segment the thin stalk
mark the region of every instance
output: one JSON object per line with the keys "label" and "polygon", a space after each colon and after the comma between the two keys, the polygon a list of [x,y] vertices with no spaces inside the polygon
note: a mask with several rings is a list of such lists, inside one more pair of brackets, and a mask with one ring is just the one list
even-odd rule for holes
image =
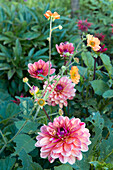
{"label": "thin stalk", "polygon": [[50,122],[52,122],[52,121],[46,111],[44,107],[43,106],[43,110],[45,113]]}
{"label": "thin stalk", "polygon": [[104,159],[103,161],[105,162],[106,159],[112,154],[113,154],[113,149]]}
{"label": "thin stalk", "polygon": [[39,112],[40,108],[40,106],[38,106],[36,113],[34,116],[33,120],[35,120]]}
{"label": "thin stalk", "polygon": [[93,80],[95,80],[96,67],[96,58],[94,56],[94,69]]}
{"label": "thin stalk", "polygon": [[0,129],[0,133],[2,137],[5,144],[7,143],[7,142],[1,130]]}
{"label": "thin stalk", "polygon": [[49,41],[49,67],[48,80],[48,84],[49,82],[50,72],[50,68],[51,56],[51,41],[52,29],[52,17],[50,20],[50,28]]}

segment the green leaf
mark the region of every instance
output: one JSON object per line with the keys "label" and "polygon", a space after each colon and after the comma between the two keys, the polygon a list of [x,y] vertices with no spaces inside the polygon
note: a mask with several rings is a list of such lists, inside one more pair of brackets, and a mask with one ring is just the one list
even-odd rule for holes
{"label": "green leaf", "polygon": [[31,156],[27,154],[24,148],[23,148],[19,154],[19,157],[22,161],[23,168],[19,168],[21,169],[30,170],[43,170],[41,166],[37,163],[36,162],[32,162],[32,160]]}
{"label": "green leaf", "polygon": [[40,56],[40,55],[45,53],[48,49],[49,48],[46,48],[42,49],[36,52],[33,56],[34,60],[36,58],[34,57]]}
{"label": "green leaf", "polygon": [[[30,133],[37,130],[37,129],[39,125],[38,123],[32,122],[29,120],[22,130],[22,132],[27,133],[29,133],[30,131]],[[25,122],[26,121],[20,120],[22,121],[15,122],[15,124],[18,130],[19,129],[20,129]]]}
{"label": "green leaf", "polygon": [[112,98],[113,96],[113,90],[107,90],[104,94],[103,92],[103,97],[106,98]]}
{"label": "green leaf", "polygon": [[94,80],[90,82],[93,88],[95,93],[99,95],[102,95],[105,91],[109,90],[109,86],[106,84],[108,83],[106,83],[102,80]]}
{"label": "green leaf", "polygon": [[5,158],[7,159],[1,159],[0,162],[0,169],[3,170],[12,170],[16,160],[15,158],[7,157]]}
{"label": "green leaf", "polygon": [[21,78],[23,77],[23,73],[22,69],[16,69],[16,72],[20,79]]}
{"label": "green leaf", "polygon": [[113,68],[111,64],[110,57],[108,55],[104,54],[100,54],[100,57],[103,62],[104,65],[109,74],[112,74],[113,76]]}
{"label": "green leaf", "polygon": [[21,102],[19,106],[20,106],[20,108],[22,111],[24,115],[29,115],[34,105],[33,104],[33,100],[29,97],[22,98],[17,96],[15,97],[18,98],[20,101]]}
{"label": "green leaf", "polygon": [[0,70],[9,70],[10,69],[10,65],[6,63],[0,63]]}
{"label": "green leaf", "polygon": [[70,165],[66,164],[67,165],[61,165],[57,167],[56,165],[54,168],[54,170],[73,170],[73,169]]}
{"label": "green leaf", "polygon": [[18,39],[16,40],[16,44],[14,48],[14,53],[16,57],[20,58],[22,53],[22,48],[20,43]]}
{"label": "green leaf", "polygon": [[95,69],[94,68],[94,59],[91,54],[90,52],[82,52],[81,55],[84,62],[87,67],[91,70]]}
{"label": "green leaf", "polygon": [[24,34],[23,34],[22,38],[28,40],[30,40],[35,39],[40,36],[40,33],[32,32],[28,32]]}
{"label": "green leaf", "polygon": [[9,70],[8,73],[8,80],[10,80],[13,76],[15,72],[15,69],[11,70]]}
{"label": "green leaf", "polygon": [[7,56],[5,57],[11,58],[11,56],[9,50],[4,46],[0,44],[0,48],[2,52]]}
{"label": "green leaf", "polygon": [[27,152],[25,153],[28,153],[35,149],[35,144],[36,142],[29,136],[25,134],[20,134],[17,136],[16,137],[14,140],[14,141],[16,144],[15,151],[12,155],[12,156],[19,155],[19,154],[23,149]]}

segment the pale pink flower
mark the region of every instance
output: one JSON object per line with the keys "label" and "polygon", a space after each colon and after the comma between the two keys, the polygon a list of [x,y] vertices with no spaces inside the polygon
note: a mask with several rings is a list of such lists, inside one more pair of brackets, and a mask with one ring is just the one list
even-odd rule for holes
{"label": "pale pink flower", "polygon": [[[61,78],[53,91],[49,96],[47,100],[48,105],[56,106],[58,103],[60,108],[61,108],[64,106],[62,105],[67,106],[68,102],[67,104],[67,99],[71,99],[69,100],[73,99],[74,95],[75,97],[75,92],[76,90],[74,88],[75,84],[73,83],[72,83],[71,79],[70,79],[66,76],[65,76]],[[57,81],[58,80],[53,80],[53,83],[48,85],[47,90],[46,88],[45,94],[47,91],[51,92],[51,91],[55,85]],[[43,88],[45,89],[47,84],[49,83],[46,81],[45,80]],[[50,76],[50,82],[54,77],[56,76],[52,76],[51,78]],[[58,78],[61,76],[56,77]]]}
{"label": "pale pink flower", "polygon": [[89,140],[90,134],[88,129],[86,128],[85,127],[85,123],[80,121],[80,119],[78,118],[74,118],[70,119],[67,117],[66,117],[61,116],[54,119],[53,123],[51,122],[48,123],[48,127],[47,125],[42,126],[40,130],[42,131],[37,134],[40,134],[36,137],[37,141],[35,145],[37,147],[41,147],[41,152],[40,154],[41,158],[45,158],[48,157],[48,161],[49,159],[50,163],[53,163],[55,159],[59,158],[60,162],[63,163],[67,163],[74,164],[76,160],[76,159],[81,160],[82,158],[82,153],[81,151],[85,152],[88,151],[88,145],[91,144],[91,141]]}
{"label": "pale pink flower", "polygon": [[[43,80],[44,78],[40,76],[37,75],[40,75],[47,76],[49,71],[49,62],[50,61],[46,62],[40,59],[38,62],[34,62],[33,64],[29,63],[28,66],[28,72],[30,73],[31,77],[36,78],[40,79],[38,80]],[[55,69],[51,69],[52,65],[50,62],[50,75],[54,73],[55,71]]]}
{"label": "pale pink flower", "polygon": [[56,48],[58,53],[59,53],[61,57],[66,57],[71,56],[74,52],[74,47],[72,43],[67,42],[63,43],[64,42],[60,43],[59,47],[56,43]]}

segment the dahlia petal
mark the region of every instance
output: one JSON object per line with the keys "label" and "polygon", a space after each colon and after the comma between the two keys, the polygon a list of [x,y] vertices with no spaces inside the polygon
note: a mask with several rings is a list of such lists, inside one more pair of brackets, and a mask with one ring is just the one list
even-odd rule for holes
{"label": "dahlia petal", "polygon": [[67,163],[68,159],[69,158],[61,155],[59,157],[60,162],[63,163]]}
{"label": "dahlia petal", "polygon": [[41,152],[40,155],[41,158],[45,158],[48,157],[49,153],[50,152]]}
{"label": "dahlia petal", "polygon": [[71,155],[71,156],[68,157],[68,161],[71,165],[75,163],[75,157]]}
{"label": "dahlia petal", "polygon": [[73,142],[74,145],[77,146],[81,146],[81,141],[77,138],[75,138],[75,140]]}
{"label": "dahlia petal", "polygon": [[44,145],[46,145],[50,143],[49,139],[51,139],[49,137],[45,137],[40,140],[40,144],[43,146]]}
{"label": "dahlia petal", "polygon": [[73,145],[64,143],[64,150],[67,152],[71,151],[72,147],[72,146]]}
{"label": "dahlia petal", "polygon": [[81,144],[81,148],[82,146],[81,151],[85,152],[88,151],[88,147],[87,144],[83,143]]}

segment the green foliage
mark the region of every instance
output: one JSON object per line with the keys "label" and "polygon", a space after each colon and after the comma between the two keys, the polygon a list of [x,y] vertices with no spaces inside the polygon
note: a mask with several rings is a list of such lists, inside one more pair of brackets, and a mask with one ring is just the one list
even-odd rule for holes
{"label": "green foliage", "polygon": [[41,166],[37,163],[36,162],[32,162],[32,160],[31,156],[27,154],[24,148],[23,148],[20,153],[19,155],[19,159],[23,160],[22,161],[23,168],[18,168],[20,169],[33,170],[37,169],[38,170],[43,170]]}
{"label": "green foliage", "polygon": [[16,159],[15,158],[7,157],[5,158],[7,159],[1,159],[0,162],[0,169],[3,170],[8,169],[6,170],[11,170],[13,167],[15,163]]}

